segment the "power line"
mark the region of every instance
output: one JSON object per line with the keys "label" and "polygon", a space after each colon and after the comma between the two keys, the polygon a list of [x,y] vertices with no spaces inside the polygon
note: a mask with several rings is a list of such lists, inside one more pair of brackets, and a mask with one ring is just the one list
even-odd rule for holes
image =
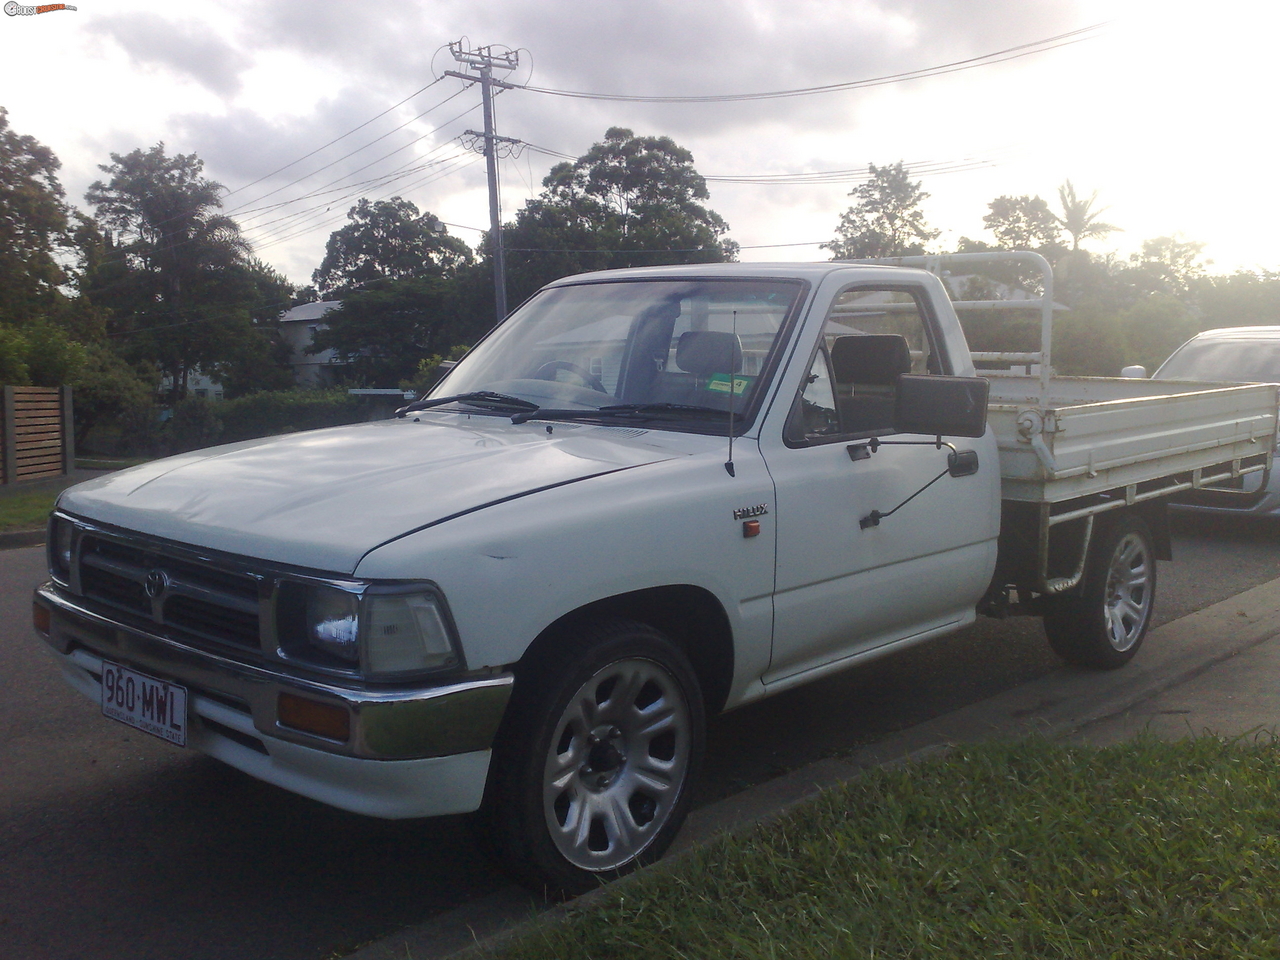
{"label": "power line", "polygon": [[[302,221],[286,229],[295,229],[295,232],[271,237],[259,241],[255,246],[265,248],[303,236],[313,231],[343,221],[348,214],[344,212],[329,218],[314,218],[304,226]],[[424,179],[408,185],[391,192],[403,194],[427,183],[439,179],[479,162],[479,158],[466,158],[464,163],[462,157],[455,157],[445,162],[454,164],[453,168],[436,172]],[[377,202],[390,196],[391,191],[372,201]]]}
{"label": "power line", "polygon": [[[865,167],[842,170],[771,174],[707,175],[702,178],[707,182],[760,185],[817,184],[863,182],[871,180],[872,176]],[[904,167],[914,176],[934,176],[951,173],[964,172],[993,165],[994,161],[976,158],[965,158],[951,161],[924,161],[912,163],[904,163]]]}
{"label": "power line", "polygon": [[[690,96],[644,96],[590,93],[514,84],[492,79],[493,87],[531,92],[572,98],[614,101],[669,103],[711,103],[749,101],[795,97],[880,86],[971,69],[1044,52],[1093,38],[1110,23],[1104,22],[979,56],[894,75],[805,88],[742,94]],[[703,177],[707,182],[761,185],[852,182],[866,179],[866,175],[850,170],[770,174]],[[360,130],[428,90],[443,79],[439,77],[377,115],[301,157],[225,195],[237,194],[315,155]],[[227,211],[226,215],[258,216],[312,197],[431,135],[429,133],[310,193],[276,204],[245,211],[245,204]],[[257,202],[294,186],[358,153],[411,124],[461,94],[461,90],[390,131],[318,169],[257,198]],[[257,246],[269,246],[299,236],[313,228],[286,236],[279,235],[301,225],[318,207],[245,229],[252,231],[294,219],[293,227],[278,227],[259,240]],[[916,165],[915,172],[926,175],[960,171],[984,165],[987,161],[969,160],[941,162],[935,167]],[[396,172],[356,184],[357,188],[394,182],[401,177]],[[493,55],[486,49],[465,54],[477,60],[469,65],[475,67]],[[528,144],[530,148],[550,156],[572,161],[576,157]],[[437,127],[433,133],[462,117],[465,113]],[[475,82],[482,79],[472,75],[465,77]]]}
{"label": "power line", "polygon": [[268,173],[249,183],[228,192],[224,197],[234,195],[278,174],[291,167],[317,154],[343,139],[355,133],[413,99],[443,80],[443,76],[434,80],[380,113],[306,154]]}
{"label": "power line", "polygon": [[[422,118],[447,103],[461,94],[464,90],[460,90],[453,94],[397,127],[385,133],[343,156],[338,158],[311,172],[269,192],[248,203],[255,203],[300,183],[372,146],[385,138]],[[243,205],[226,212],[230,215],[243,209]],[[366,168],[362,167],[354,173]]]}
{"label": "power line", "polygon": [[[301,195],[283,203],[269,207],[259,208],[263,211],[284,206],[320,195],[330,187],[336,185],[427,138],[435,135],[445,128],[461,119],[478,108],[477,103],[430,131],[377,158],[345,175],[320,186],[311,193]],[[414,158],[399,168],[379,177],[355,185],[361,187],[369,183],[390,182],[398,177],[399,171],[409,164],[418,162],[423,158]],[[331,205],[349,198],[359,192],[358,189],[327,202]],[[447,141],[439,145],[425,155],[428,157],[442,149],[453,141]],[[265,223],[245,228],[250,231],[262,229]],[[305,217],[307,210],[287,216]]]}
{"label": "power line", "polygon": [[[318,153],[337,142],[347,137],[396,109],[432,87],[444,78],[438,78],[411,94],[400,101],[371,118],[309,153],[264,175],[253,181],[229,191],[223,195],[223,200],[227,197],[231,196],[267,179],[284,170]],[[429,109],[411,120],[378,138],[366,144],[352,153],[347,155],[348,157],[371,145],[379,140],[413,122],[457,96],[459,94],[454,94]],[[319,172],[319,169],[312,174],[300,178],[285,186],[279,189],[286,189],[288,187],[296,184]],[[243,204],[241,206],[224,211],[225,215],[230,216],[236,213],[243,211]],[[157,222],[154,226],[162,226],[167,223],[171,222],[180,217],[176,216],[167,218]],[[257,197],[258,201],[280,190]],[[345,157],[333,162],[340,162]],[[320,170],[326,169],[326,167],[321,167]]]}
{"label": "power line", "polygon": [[1105,21],[1071,31],[975,57],[911,71],[874,78],[812,87],[752,93],[687,96],[665,96],[605,94],[512,84],[506,87],[534,93],[579,99],[621,102],[654,103],[709,103],[744,102],[797,97],[868,88],[957,72],[1028,56],[1091,39],[1112,21]]}
{"label": "power line", "polygon": [[[867,165],[859,167],[839,170],[785,173],[716,175],[702,175],[702,179],[709,183],[724,183],[762,185],[815,184],[865,182],[872,178]],[[993,165],[994,161],[982,158],[962,158],[957,160],[937,161],[915,161],[903,163],[913,175],[928,176],[967,171]],[[525,147],[531,151],[574,162],[579,158],[523,141]]]}
{"label": "power line", "polygon": [[[265,230],[268,235],[290,227],[278,227],[274,230],[266,230],[273,225],[303,218],[322,208],[327,209],[338,203],[342,203],[372,187],[377,188],[418,173],[427,167],[446,162],[448,160],[428,160],[430,156],[450,145],[451,141],[445,141],[423,157],[409,161],[415,165],[404,164],[395,170],[371,179],[347,185],[331,192],[343,191],[341,195],[322,201],[315,206],[283,215],[273,220],[262,222],[245,228],[245,230],[259,232]],[[313,194],[298,197],[284,205],[291,205],[319,195]]]}
{"label": "power line", "polygon": [[[474,105],[428,133],[418,137],[345,175],[323,185],[315,191],[288,200],[258,208],[246,210],[244,204],[229,210],[222,211],[222,215],[232,217],[238,214],[240,218],[259,216],[273,210],[278,210],[314,196],[319,196],[329,188],[337,185],[400,151],[408,148],[455,122],[477,109],[478,105]],[[369,119],[312,151],[251,182],[226,193],[224,197],[238,193],[279,173],[311,157],[360,130],[418,96],[441,81],[443,77],[436,79]],[[250,203],[260,201],[276,193],[302,182],[320,172],[356,154],[422,118],[460,95],[464,91],[458,91],[392,130],[385,133],[344,156],[312,172],[266,194],[260,196]],[[256,248],[263,248],[308,233],[312,227],[293,235],[285,237],[277,236],[288,227],[278,227],[268,233],[266,238],[259,237],[258,241],[251,244]],[[385,184],[421,171],[423,166],[399,174],[400,169],[356,184],[361,188],[374,184]],[[242,232],[249,241],[248,234],[259,231],[270,224],[282,223],[292,218],[305,217],[317,208],[282,217],[268,223],[244,227]],[[107,259],[102,265],[113,263],[124,263],[128,254],[122,251],[119,257]],[[194,242],[195,238],[186,238],[171,245],[170,249]],[[120,280],[94,292],[99,294],[126,281]],[[429,177],[410,185],[410,189],[431,181]],[[338,197],[329,204],[350,198],[354,193],[349,192],[344,196]],[[448,143],[441,145],[430,153],[436,152]],[[344,187],[329,192],[338,193]],[[330,223],[342,219],[341,215]],[[449,161],[438,161],[445,164]]]}

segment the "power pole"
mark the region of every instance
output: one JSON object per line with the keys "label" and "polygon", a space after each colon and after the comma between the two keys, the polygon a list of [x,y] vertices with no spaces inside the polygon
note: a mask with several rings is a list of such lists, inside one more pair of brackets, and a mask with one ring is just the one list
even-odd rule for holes
{"label": "power pole", "polygon": [[496,53],[491,45],[469,50],[462,49],[462,41],[449,43],[450,51],[456,61],[477,72],[472,74],[446,70],[444,75],[480,83],[483,97],[484,133],[466,132],[483,138],[483,153],[486,159],[490,215],[490,237],[493,245],[495,302],[497,319],[501,321],[507,314],[505,280],[505,260],[502,237],[497,160],[497,147],[499,142],[517,142],[495,135],[492,99],[492,86],[509,87],[505,82],[493,79],[492,73],[495,67],[509,71],[518,67],[518,54],[514,51]]}

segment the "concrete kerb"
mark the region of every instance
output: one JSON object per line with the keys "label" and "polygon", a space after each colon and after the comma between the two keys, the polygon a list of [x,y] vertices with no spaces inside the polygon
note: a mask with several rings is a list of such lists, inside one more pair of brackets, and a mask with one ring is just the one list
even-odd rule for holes
{"label": "concrete kerb", "polygon": [[44,528],[36,529],[0,532],[0,550],[40,545],[46,542],[46,532]]}
{"label": "concrete kerb", "polygon": [[[1209,670],[1217,664],[1280,635],[1280,582],[1279,578],[1151,631],[1136,659],[1122,670],[1102,673],[1066,667],[1001,694],[886,737],[843,758],[822,760],[693,812],[669,855],[676,857],[723,834],[737,832],[776,817],[819,792],[852,779],[868,768],[917,760],[960,744],[1037,735],[1053,740],[1065,739],[1088,725],[1103,721]],[[494,946],[525,929],[525,924],[553,920],[563,908],[541,909],[531,896],[512,886],[415,927],[366,946],[350,955],[351,960],[432,960],[470,955]],[[574,902],[581,906],[597,895],[593,893]]]}

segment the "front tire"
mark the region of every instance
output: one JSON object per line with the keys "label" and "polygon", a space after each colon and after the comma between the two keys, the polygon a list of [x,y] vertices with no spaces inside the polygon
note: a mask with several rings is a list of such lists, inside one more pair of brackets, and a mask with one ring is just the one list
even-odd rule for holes
{"label": "front tire", "polygon": [[503,865],[525,884],[556,898],[579,893],[658,858],[670,844],[688,812],[693,781],[699,769],[705,740],[705,718],[700,686],[686,655],[660,632],[643,624],[620,620],[588,625],[518,672],[511,704],[494,749],[485,813],[490,839]]}
{"label": "front tire", "polygon": [[1129,662],[1140,647],[1150,623],[1156,591],[1156,568],[1152,534],[1146,522],[1136,515],[1125,515],[1106,525],[1090,551],[1084,587],[1079,595],[1052,598],[1044,615],[1045,632],[1054,651],[1069,663],[1097,669],[1115,669]]}

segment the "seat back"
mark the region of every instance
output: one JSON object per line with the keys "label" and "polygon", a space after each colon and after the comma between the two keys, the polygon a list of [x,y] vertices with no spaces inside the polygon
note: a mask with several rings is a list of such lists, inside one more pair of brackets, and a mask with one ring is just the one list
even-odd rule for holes
{"label": "seat back", "polygon": [[831,358],[842,430],[853,433],[884,432],[892,429],[898,377],[911,371],[910,349],[905,338],[895,334],[842,335],[831,345]]}
{"label": "seat back", "polygon": [[909,347],[905,338],[895,334],[845,335],[836,339],[831,350],[831,358],[837,384],[851,384],[866,387],[893,387],[899,375],[911,372],[911,360]]}
{"label": "seat back", "polygon": [[736,374],[742,370],[742,347],[739,339],[734,333],[715,331],[687,331],[681,335],[677,343],[676,364],[683,370],[703,378],[718,374]]}

